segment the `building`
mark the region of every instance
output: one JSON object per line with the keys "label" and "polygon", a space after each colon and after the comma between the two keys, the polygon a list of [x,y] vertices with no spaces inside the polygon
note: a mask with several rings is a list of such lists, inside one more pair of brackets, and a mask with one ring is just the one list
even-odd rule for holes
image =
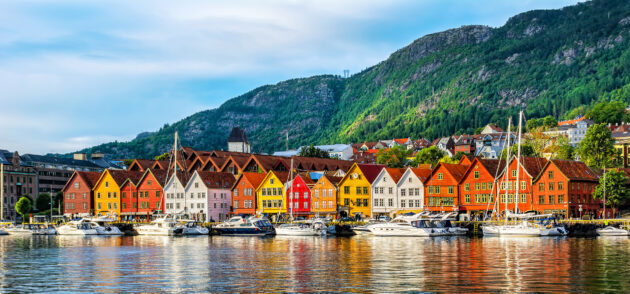
{"label": "building", "polygon": [[468,154],[475,154],[476,150],[476,144],[473,136],[465,135],[460,135],[455,141],[455,150],[454,148],[455,153],[460,152],[462,152]]}
{"label": "building", "polygon": [[551,138],[554,138],[560,136],[566,136],[569,140],[572,147],[577,147],[584,138],[589,127],[596,124],[592,121],[582,117],[577,119],[569,121],[559,122],[557,127],[543,132],[543,133]]}
{"label": "building", "polygon": [[286,207],[284,204],[285,196],[284,198],[285,184],[289,177],[289,172],[269,171],[259,186],[256,191],[256,200],[257,212],[270,217],[273,220],[277,220],[277,214],[284,214],[287,212]]}
{"label": "building", "polygon": [[138,172],[130,172],[123,170],[114,170],[106,169],[101,175],[99,179],[94,186],[93,190],[94,200],[94,211],[95,215],[109,215],[114,218],[116,218],[121,215],[121,202],[119,198],[122,184],[129,178],[129,173],[135,173],[142,174]]}
{"label": "building", "polygon": [[422,211],[424,208],[424,194],[425,196],[424,182],[431,176],[432,168],[422,167],[415,168],[409,167],[404,172],[397,184],[399,202],[397,214],[410,212],[415,213]]}
{"label": "building", "polygon": [[[405,169],[399,168],[383,168],[377,176],[371,185],[372,193],[371,192],[372,200],[372,216],[385,215],[392,216],[402,206],[399,202],[397,184],[405,171]],[[407,203],[405,199],[402,204],[405,208]],[[417,206],[421,206],[419,202]],[[412,201],[412,208],[414,203]]]}
{"label": "building", "polygon": [[311,213],[311,207],[312,203],[311,190],[314,187],[315,183],[310,177],[309,173],[299,173],[291,181],[287,182],[287,186],[285,192],[287,196],[286,199],[287,212],[295,217],[298,216],[309,216]]}
{"label": "building", "polygon": [[445,137],[437,139],[433,142],[433,146],[434,145],[439,149],[446,153],[447,155],[452,156],[455,154],[455,142],[453,138],[449,136],[450,137]]}
{"label": "building", "polygon": [[93,193],[92,189],[100,177],[101,173],[95,172],[75,171],[64,187],[62,189],[64,197],[64,205],[63,214],[67,216],[77,216],[84,217],[93,214]]}
{"label": "building", "polygon": [[497,179],[499,191],[498,190],[499,200],[497,203],[499,211],[509,210],[514,211],[517,205],[520,212],[534,210],[534,195],[532,189],[533,181],[540,173],[547,163],[547,159],[535,157],[522,157],[517,161],[515,156],[510,162],[507,170]]}
{"label": "building", "polygon": [[245,131],[237,127],[233,127],[233,128],[228,138],[228,152],[234,152],[251,153],[251,147],[246,135]]}
{"label": "building", "polygon": [[[11,153],[5,150],[0,150],[0,168],[2,175],[0,178],[2,191],[2,206],[0,220],[6,219],[15,220],[17,216],[15,209],[15,205],[21,196],[30,195],[34,195],[37,191],[37,174],[35,168],[31,165],[25,162],[17,152]],[[36,198],[32,197],[33,201]]]}
{"label": "building", "polygon": [[247,216],[256,214],[256,191],[266,176],[266,173],[242,172],[237,178],[234,185],[231,190],[232,194],[232,205],[233,209],[232,213],[236,215],[243,215]]}
{"label": "building", "polygon": [[231,187],[234,186],[235,180],[234,175],[230,173],[212,172],[203,172],[195,171],[188,182],[186,188],[187,202],[185,210],[187,214],[192,216],[194,219],[209,222],[223,221],[227,219],[231,211]]}
{"label": "building", "polygon": [[[139,213],[138,212],[139,200],[138,191],[139,183],[141,179],[147,172],[133,171],[129,171],[127,177],[121,185],[120,188],[120,211],[121,219],[126,220],[131,220],[138,217]],[[142,215],[146,217],[146,213]]]}
{"label": "building", "polygon": [[494,207],[495,198],[497,194],[497,179],[502,173],[505,166],[505,161],[497,159],[483,159],[476,156],[470,164],[470,166],[462,178],[459,184],[460,194],[460,202],[459,209],[461,214],[466,214],[469,219],[474,219],[483,218],[488,211],[493,211]]}
{"label": "building", "polygon": [[424,182],[426,188],[425,195],[425,210],[445,212],[458,212],[460,204],[458,200],[459,196],[459,184],[469,166],[461,164],[450,164],[440,162],[432,172],[430,177]]}
{"label": "building", "polygon": [[188,183],[190,176],[189,172],[178,170],[176,174],[170,174],[167,182],[164,186],[164,194],[166,195],[165,206],[165,213],[176,214],[183,213],[187,207],[187,203],[185,195],[185,189]]}
{"label": "building", "polygon": [[312,195],[313,203],[312,205],[314,214],[329,217],[337,214],[337,199],[338,191],[337,184],[341,181],[342,177],[329,176],[324,173],[316,182],[312,189]]}
{"label": "building", "polygon": [[501,128],[493,124],[487,124],[481,132],[481,134],[489,134],[504,133],[505,131]]}
{"label": "building", "polygon": [[585,215],[599,217],[602,206],[602,201],[594,199],[592,194],[598,184],[599,179],[595,173],[583,162],[562,160],[549,160],[534,181],[534,210],[544,214],[551,213],[555,213],[570,218],[580,218]]}
{"label": "building", "polygon": [[360,164],[354,163],[339,183],[339,195],[337,199],[337,205],[340,216],[350,216],[358,218],[372,217],[371,196],[371,185],[382,169],[386,167],[385,165],[365,164]]}
{"label": "building", "polygon": [[157,213],[163,213],[165,205],[164,192],[164,187],[167,175],[167,171],[163,170],[155,170],[147,169],[144,174],[137,183],[137,190],[138,194],[137,203],[137,213],[142,216]]}

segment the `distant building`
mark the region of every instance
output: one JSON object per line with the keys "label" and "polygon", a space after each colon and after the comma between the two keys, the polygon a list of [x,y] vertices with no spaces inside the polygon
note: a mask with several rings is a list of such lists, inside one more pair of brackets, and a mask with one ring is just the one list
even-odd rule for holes
{"label": "distant building", "polygon": [[[25,195],[34,195],[34,192],[37,192],[37,174],[34,167],[30,165],[16,152],[12,153],[6,150],[0,150],[0,165],[2,165],[3,175],[2,174],[3,204],[3,215],[4,219],[10,219],[15,220],[17,215],[15,209],[15,205],[19,198]],[[32,196],[33,200],[36,198]]]}
{"label": "distant building", "polygon": [[246,135],[245,131],[236,126],[232,130],[228,139],[228,152],[234,152],[251,153],[251,147]]}
{"label": "distant building", "polygon": [[558,127],[545,131],[544,134],[553,138],[560,136],[564,136],[568,137],[570,143],[573,147],[577,147],[584,138],[588,128],[589,127],[595,124],[593,121],[586,119],[582,118],[580,119],[572,120],[571,123],[565,122],[567,121],[558,123]]}

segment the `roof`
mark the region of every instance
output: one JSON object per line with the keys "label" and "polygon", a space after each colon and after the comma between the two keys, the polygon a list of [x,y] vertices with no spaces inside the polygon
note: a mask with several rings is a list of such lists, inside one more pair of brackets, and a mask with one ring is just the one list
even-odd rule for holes
{"label": "roof", "polygon": [[338,177],[325,175],[321,177],[326,177],[334,186],[338,186],[339,182],[343,179],[342,177]]}
{"label": "roof", "polygon": [[428,168],[408,168],[423,182],[427,180],[430,176],[432,172],[432,169]]}
{"label": "roof", "polygon": [[373,183],[373,182],[383,168],[386,168],[386,165],[376,164],[357,164],[358,167],[361,171],[370,184]]}
{"label": "roof", "polygon": [[520,160],[521,163],[526,172],[533,178],[536,178],[540,173],[543,169],[547,163],[547,159],[543,158],[535,157],[521,157]]}
{"label": "roof", "polygon": [[391,176],[394,181],[394,183],[398,183],[398,182],[402,177],[403,173],[404,175],[405,169],[403,168],[384,168],[389,175]]}
{"label": "roof", "polygon": [[141,169],[139,170],[144,171],[152,166],[155,162],[155,160],[141,159],[134,159],[134,160],[130,166],[129,165],[128,169],[131,169],[132,166],[136,165]]}
{"label": "roof", "polygon": [[226,162],[225,161],[222,167],[221,166],[222,169],[226,167],[229,161],[231,161],[236,165],[242,170],[245,166],[245,165],[248,161],[251,155],[237,155],[233,154],[235,155],[230,155],[230,156]]}
{"label": "roof", "polygon": [[476,160],[494,177],[498,176],[504,168],[505,166],[505,162],[504,160],[494,159],[486,159],[478,158],[477,156]]}
{"label": "roof", "polygon": [[131,171],[121,170],[108,170],[110,174],[118,186],[122,186],[128,179],[132,184],[137,185],[140,179],[143,177],[144,173],[142,172]]}
{"label": "roof", "polygon": [[585,116],[581,116],[581,117],[571,120],[562,121],[558,122],[558,126],[567,125],[572,125],[578,122],[586,119],[586,117]]}
{"label": "roof", "polygon": [[308,173],[300,173],[295,177],[300,177],[305,184],[309,186],[311,186],[315,184],[315,181],[313,181]]}
{"label": "roof", "polygon": [[145,177],[150,173],[153,175],[160,185],[160,186],[164,186],[166,184],[168,171],[167,170],[155,169],[147,169],[140,180],[137,182],[142,182]]}
{"label": "roof", "polygon": [[231,188],[234,184],[236,179],[235,179],[234,175],[230,173],[216,172],[200,171],[196,171],[199,177],[206,186],[208,188]]}
{"label": "roof", "polygon": [[491,129],[496,132],[504,132],[506,131],[501,128],[493,124],[488,124],[487,126]]}
{"label": "roof", "polygon": [[40,163],[56,165],[62,165],[79,167],[100,169],[101,167],[88,160],[76,160],[72,158],[64,158],[52,156],[39,155],[29,154],[25,154],[19,157],[24,161],[30,163]]}
{"label": "roof", "polygon": [[409,139],[407,138],[404,138],[400,139],[394,139],[394,141],[400,145],[406,144],[407,143]]}
{"label": "roof", "polygon": [[595,172],[589,168],[586,164],[580,161],[558,160],[551,160],[550,162],[554,164],[569,180],[588,181],[598,181],[598,178]]}
{"label": "roof", "polygon": [[282,183],[286,183],[289,178],[289,172],[273,171],[270,172],[275,175],[281,182]]}
{"label": "roof", "polygon": [[469,165],[455,164],[446,163],[440,162],[434,171],[437,171],[440,166],[444,167],[453,177],[457,182],[461,181],[461,180],[465,174],[469,167]]}
{"label": "roof", "polygon": [[243,172],[239,177],[239,181],[241,177],[245,177],[250,184],[255,188],[253,189],[257,189],[263,181],[267,174],[261,173],[247,172]]}
{"label": "roof", "polygon": [[233,127],[231,132],[228,138],[228,142],[244,142],[249,144],[246,134],[244,130],[240,129],[240,127]]}
{"label": "roof", "polygon": [[66,191],[65,190],[68,184],[70,184],[72,177],[76,176],[82,179],[86,184],[89,189],[92,190],[94,186],[98,181],[101,176],[102,172],[95,172],[79,171],[75,171],[69,180],[67,181],[62,190]]}
{"label": "roof", "polygon": [[[352,148],[352,146],[348,144],[332,144],[330,145],[319,145],[313,146],[316,148],[324,151],[331,152],[341,152],[349,148]],[[309,146],[303,146],[297,149],[295,153],[299,153],[299,151],[303,148]],[[283,152],[287,152],[289,151],[285,151]]]}

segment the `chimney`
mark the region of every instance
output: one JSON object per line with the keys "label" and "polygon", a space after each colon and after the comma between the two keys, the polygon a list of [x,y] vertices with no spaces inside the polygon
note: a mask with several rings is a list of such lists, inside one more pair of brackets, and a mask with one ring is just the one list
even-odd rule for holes
{"label": "chimney", "polygon": [[74,153],[73,156],[74,159],[77,160],[87,160],[87,154],[85,153]]}
{"label": "chimney", "polygon": [[95,152],[91,154],[91,159],[93,160],[102,159],[104,158],[104,154],[100,152]]}

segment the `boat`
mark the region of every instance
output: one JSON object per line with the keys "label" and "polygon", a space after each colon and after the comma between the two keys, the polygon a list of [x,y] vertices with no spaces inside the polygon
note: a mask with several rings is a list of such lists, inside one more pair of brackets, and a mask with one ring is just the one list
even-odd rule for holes
{"label": "boat", "polygon": [[20,224],[16,225],[9,225],[4,229],[7,234],[17,235],[21,234],[30,235],[56,235],[57,233],[56,229],[53,226],[45,224]]}
{"label": "boat", "polygon": [[89,218],[85,220],[89,221],[92,226],[97,232],[98,235],[123,235],[123,233],[118,227],[111,225],[111,222],[116,221],[113,219],[111,219],[107,217],[100,217],[96,218]]}
{"label": "boat", "polygon": [[[329,226],[327,227],[326,232],[327,235],[340,236],[352,236],[357,234],[355,230],[351,226],[347,225],[335,224],[336,225]],[[365,227],[366,232],[369,233],[369,230]]]}
{"label": "boat", "polygon": [[411,219],[405,216],[400,216],[393,219],[392,221],[385,223],[372,224],[367,226],[368,230],[375,236],[395,236],[418,237],[428,237],[435,236],[435,231],[430,228],[427,224],[428,220],[416,219]]}
{"label": "boat", "polygon": [[235,216],[222,223],[215,226],[214,228],[220,235],[243,236],[256,236],[271,235],[275,234],[275,229],[271,224],[266,218],[256,217],[252,217],[244,218],[241,216]]}
{"label": "boat", "polygon": [[539,223],[541,230],[541,236],[565,236],[569,234],[568,230],[564,226],[560,225],[556,222],[556,218],[549,215],[540,215],[535,217],[541,218]]}
{"label": "boat", "polygon": [[0,235],[9,235],[9,234],[4,228],[0,228]]}
{"label": "boat", "polygon": [[181,226],[183,230],[182,233],[184,235],[209,235],[209,229],[201,225],[201,223],[194,221],[184,221],[184,225]]}
{"label": "boat", "polygon": [[80,219],[82,220],[77,220],[71,221],[65,224],[58,227],[56,232],[60,235],[97,235],[98,233],[96,229],[95,229],[90,221],[85,219]]}
{"label": "boat", "polygon": [[136,226],[135,228],[139,235],[151,235],[172,236],[183,235],[183,227],[179,225],[179,223],[174,216],[170,215],[165,215],[160,217],[159,217],[150,223]]}
{"label": "boat", "polygon": [[608,227],[596,229],[598,230],[595,231],[601,236],[626,236],[630,235],[629,231],[611,226],[606,226]]}
{"label": "boat", "polygon": [[446,236],[452,236],[450,235],[457,236],[465,235],[469,232],[467,228],[457,227],[452,225],[452,221],[455,221],[455,212],[445,214],[440,217],[435,221],[435,227],[438,229],[444,229],[439,231]]}

